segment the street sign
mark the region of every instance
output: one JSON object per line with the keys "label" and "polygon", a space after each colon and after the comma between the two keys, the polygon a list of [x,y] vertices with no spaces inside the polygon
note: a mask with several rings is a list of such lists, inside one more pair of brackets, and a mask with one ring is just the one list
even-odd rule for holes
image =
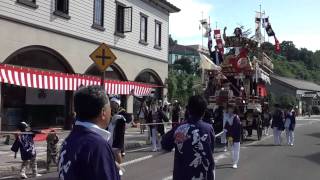
{"label": "street sign", "polygon": [[113,53],[109,47],[104,43],[102,43],[95,51],[94,50],[90,56],[90,57],[95,63],[102,72],[104,72],[117,58]]}

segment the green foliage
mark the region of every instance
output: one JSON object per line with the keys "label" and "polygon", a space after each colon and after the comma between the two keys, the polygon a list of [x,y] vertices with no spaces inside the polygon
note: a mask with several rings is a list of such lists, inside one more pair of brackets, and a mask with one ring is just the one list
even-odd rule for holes
{"label": "green foliage", "polygon": [[168,91],[168,95],[169,101],[176,100],[178,100],[182,105],[186,105],[188,98],[194,94],[200,94],[201,92],[201,86],[194,86],[201,83],[200,76],[199,65],[197,64],[192,63],[191,59],[186,58],[182,58],[178,60],[174,63],[175,64],[169,66]]}
{"label": "green foliage", "polygon": [[280,105],[280,106],[284,107],[293,106],[297,104],[296,98],[292,96],[286,95],[282,96],[278,96],[276,99],[276,103],[277,101]]}
{"label": "green foliage", "polygon": [[267,42],[261,45],[262,50],[273,59],[274,69],[275,74],[282,76],[311,81],[316,83],[320,83],[320,51],[313,52],[305,48],[298,49],[292,41],[283,41],[281,44],[281,54],[274,54],[274,47],[271,43]]}
{"label": "green foliage", "polygon": [[182,105],[186,105],[188,98],[193,95],[194,91],[198,91],[193,88],[194,84],[194,83],[198,77],[191,74],[187,74],[184,72],[179,72],[175,70],[173,70],[169,73],[168,88],[168,95],[169,101],[176,100],[178,100]]}
{"label": "green foliage", "polygon": [[174,64],[173,65],[174,70],[181,71],[182,71],[188,74],[198,74],[199,64],[196,64],[188,58],[183,57],[183,58],[176,60]]}

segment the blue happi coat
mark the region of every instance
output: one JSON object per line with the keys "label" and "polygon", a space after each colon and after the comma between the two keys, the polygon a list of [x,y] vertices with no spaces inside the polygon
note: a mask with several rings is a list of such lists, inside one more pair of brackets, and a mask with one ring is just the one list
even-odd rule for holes
{"label": "blue happi coat", "polygon": [[175,148],[174,168],[173,175],[173,180],[190,180],[195,179],[210,180],[214,180],[214,176],[213,172],[214,168],[214,161],[213,157],[214,145],[214,132],[213,128],[210,124],[206,123],[201,120],[197,121],[194,119],[189,119],[187,122],[183,123],[170,131],[162,137],[162,148],[166,150],[170,151]]}
{"label": "blue happi coat", "polygon": [[88,128],[78,125],[76,125],[70,134],[66,139],[62,145],[60,154],[59,167],[59,179],[64,180],[120,180],[120,178],[111,147],[103,137],[99,134]]}
{"label": "blue happi coat", "polygon": [[36,156],[36,151],[34,141],[33,139],[35,135],[33,134],[22,134],[18,136],[17,137],[14,143],[11,148],[12,151],[16,153],[20,150],[21,156],[21,158],[23,161],[30,160]]}

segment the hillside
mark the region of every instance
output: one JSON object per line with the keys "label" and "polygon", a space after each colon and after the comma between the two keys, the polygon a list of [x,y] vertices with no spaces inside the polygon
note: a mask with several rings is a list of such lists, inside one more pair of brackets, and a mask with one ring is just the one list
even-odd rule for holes
{"label": "hillside", "polygon": [[283,41],[281,44],[281,48],[282,50],[280,54],[275,54],[273,45],[270,43],[265,43],[262,45],[263,51],[267,53],[273,60],[274,66],[274,73],[282,76],[311,81],[320,84],[320,51],[313,52],[305,48],[297,49],[292,41]]}

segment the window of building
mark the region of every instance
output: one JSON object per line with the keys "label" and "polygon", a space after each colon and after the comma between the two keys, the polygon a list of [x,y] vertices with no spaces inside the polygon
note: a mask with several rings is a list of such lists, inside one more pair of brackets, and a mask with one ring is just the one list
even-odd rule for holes
{"label": "window of building", "polygon": [[115,2],[117,3],[116,14],[116,30],[115,35],[117,35],[121,37],[125,37],[123,33],[132,32],[132,7],[128,7],[125,5],[119,2]]}
{"label": "window of building", "polygon": [[105,30],[103,26],[104,26],[104,0],[94,0],[94,14],[93,23],[92,27],[103,31]]}
{"label": "window of building", "polygon": [[36,0],[17,0],[17,3],[22,4],[26,6],[34,8],[38,8],[38,5],[36,5]]}
{"label": "window of building", "polygon": [[179,56],[177,55],[175,55],[175,61],[179,59]]}
{"label": "window of building", "polygon": [[141,13],[140,16],[141,14],[140,19],[140,40],[139,42],[145,45],[147,45],[147,37],[148,27],[147,29],[148,25],[148,16],[145,15]]}
{"label": "window of building", "polygon": [[155,46],[153,46],[157,49],[161,49],[161,29],[162,29],[161,27],[162,23],[158,21],[155,21]]}
{"label": "window of building", "polygon": [[54,14],[61,17],[68,19],[70,19],[69,12],[69,0],[56,0],[55,3],[55,9]]}

